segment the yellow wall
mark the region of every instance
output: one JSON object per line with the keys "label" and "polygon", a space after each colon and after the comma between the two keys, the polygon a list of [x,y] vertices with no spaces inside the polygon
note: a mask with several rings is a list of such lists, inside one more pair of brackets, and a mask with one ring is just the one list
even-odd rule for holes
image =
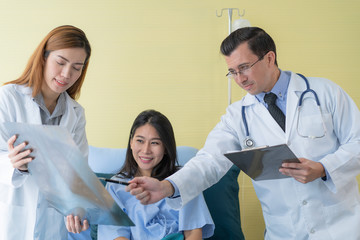
{"label": "yellow wall", "polygon": [[[331,79],[343,87],[360,106],[360,87],[358,81],[360,48],[358,44],[360,37],[360,20],[358,13],[360,2],[356,0],[335,1],[331,0],[295,0],[291,1],[245,0],[241,1],[229,0],[183,0],[179,1],[153,0],[104,0],[100,1],[84,0],[75,1],[71,0],[0,0],[0,83],[16,78],[22,71],[28,58],[39,42],[52,28],[64,24],[71,24],[82,28],[87,34],[93,49],[93,53],[86,81],[79,101],[86,109],[88,141],[92,145],[106,147],[125,147],[129,129],[133,120],[140,111],[150,108],[156,109],[167,115],[172,122],[175,130],[178,145],[188,145],[201,148],[209,132],[219,120],[227,105],[227,81],[224,77],[226,70],[226,66],[219,52],[219,45],[228,32],[228,21],[226,11],[223,17],[216,17],[215,11],[228,7],[246,9],[245,17],[255,26],[260,26],[273,36],[278,48],[278,60],[280,68],[300,72],[308,76],[321,76]],[[261,239],[264,227],[260,208],[249,179],[241,174],[239,180],[241,188],[240,196],[243,226],[247,239]],[[241,99],[245,92],[233,85],[233,100]]]}

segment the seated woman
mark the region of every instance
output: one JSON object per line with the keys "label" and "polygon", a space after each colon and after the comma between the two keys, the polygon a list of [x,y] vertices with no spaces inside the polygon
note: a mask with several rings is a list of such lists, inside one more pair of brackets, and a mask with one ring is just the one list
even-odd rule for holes
{"label": "seated woman", "polygon": [[[118,204],[131,219],[135,223],[134,227],[102,225],[98,225],[98,239],[135,240],[146,240],[174,239],[199,240],[212,236],[214,231],[214,225],[204,199],[202,195],[200,195],[179,210],[172,209],[167,205],[165,199],[151,205],[142,205],[135,197],[125,190],[125,186],[117,183],[107,183],[106,188]],[[128,181],[137,176],[149,176],[162,180],[174,173],[179,169],[176,158],[176,146],[174,134],[172,126],[169,120],[162,114],[154,110],[147,110],[138,115],[133,124],[130,133],[125,161],[124,165],[117,175],[112,178],[117,180]]]}

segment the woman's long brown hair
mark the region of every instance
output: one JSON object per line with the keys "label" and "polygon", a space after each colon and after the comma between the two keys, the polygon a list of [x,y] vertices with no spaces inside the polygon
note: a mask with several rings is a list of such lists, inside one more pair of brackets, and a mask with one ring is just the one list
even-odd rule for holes
{"label": "woman's long brown hair", "polygon": [[83,84],[89,62],[89,60],[91,53],[91,48],[88,40],[84,32],[80,29],[70,25],[63,25],[65,26],[60,26],[52,30],[40,43],[30,58],[24,71],[18,79],[7,82],[4,84],[14,84],[25,85],[33,88],[32,96],[34,97],[41,91],[41,87],[44,80],[44,75],[43,77],[45,61],[50,51],[69,48],[83,48],[87,54],[80,77],[67,91],[71,98],[76,99],[79,97],[82,84]]}

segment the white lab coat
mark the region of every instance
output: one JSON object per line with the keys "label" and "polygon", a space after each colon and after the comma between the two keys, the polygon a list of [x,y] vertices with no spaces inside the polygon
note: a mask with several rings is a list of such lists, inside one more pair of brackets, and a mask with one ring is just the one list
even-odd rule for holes
{"label": "white lab coat", "polygon": [[[65,226],[64,217],[54,209],[49,207],[46,200],[40,192],[31,175],[27,174],[21,174],[13,168],[8,157],[6,139],[0,135],[0,240],[15,240],[15,239],[28,240],[37,239],[42,240],[49,239],[53,240],[62,239],[67,239],[67,231]],[[33,101],[31,89],[20,85],[15,85],[11,84],[0,87],[0,122],[20,122],[32,124],[41,124],[40,110],[37,104]],[[82,153],[87,157],[88,153],[88,145],[85,132],[85,117],[83,108],[66,93],[66,109],[59,125],[66,127],[72,135],[74,140],[79,147]]]}
{"label": "white lab coat", "polygon": [[[229,106],[225,115],[209,135],[203,149],[179,171],[169,178],[179,187],[181,199],[168,199],[168,203],[176,208],[187,202],[202,191],[218,181],[233,164],[222,155],[229,151],[244,148],[245,131],[241,113],[242,105],[246,106],[246,117],[249,127],[250,136],[255,142],[256,146],[286,144],[290,147],[297,156],[320,162],[324,165],[328,173],[329,178],[326,182],[319,178],[305,185],[291,178],[276,180],[253,181],[254,188],[261,204],[266,227],[265,239],[321,239],[334,240],[343,239],[356,240],[360,239],[360,197],[356,177],[360,172],[360,114],[356,105],[344,91],[337,85],[325,79],[317,78],[308,78],[311,88],[316,91],[319,98],[327,131],[325,137],[316,139],[302,138],[297,133],[297,113],[296,108],[300,95],[306,88],[304,80],[292,72],[288,90],[286,112],[286,132],[284,133],[265,107],[253,96],[248,94],[241,100]],[[306,94],[304,102],[305,113],[300,116],[304,127],[300,130],[306,130],[309,135],[317,133],[322,129],[321,122],[313,119],[319,119],[320,112],[312,107],[307,107],[309,98],[313,98],[313,94]]]}

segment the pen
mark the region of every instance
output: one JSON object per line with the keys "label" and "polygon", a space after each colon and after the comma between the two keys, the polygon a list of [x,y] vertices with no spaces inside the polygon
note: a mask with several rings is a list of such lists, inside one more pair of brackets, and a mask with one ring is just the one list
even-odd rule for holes
{"label": "pen", "polygon": [[127,182],[121,181],[110,179],[105,178],[101,177],[98,178],[107,182],[110,182],[119,184],[126,185],[126,186],[130,184]]}

